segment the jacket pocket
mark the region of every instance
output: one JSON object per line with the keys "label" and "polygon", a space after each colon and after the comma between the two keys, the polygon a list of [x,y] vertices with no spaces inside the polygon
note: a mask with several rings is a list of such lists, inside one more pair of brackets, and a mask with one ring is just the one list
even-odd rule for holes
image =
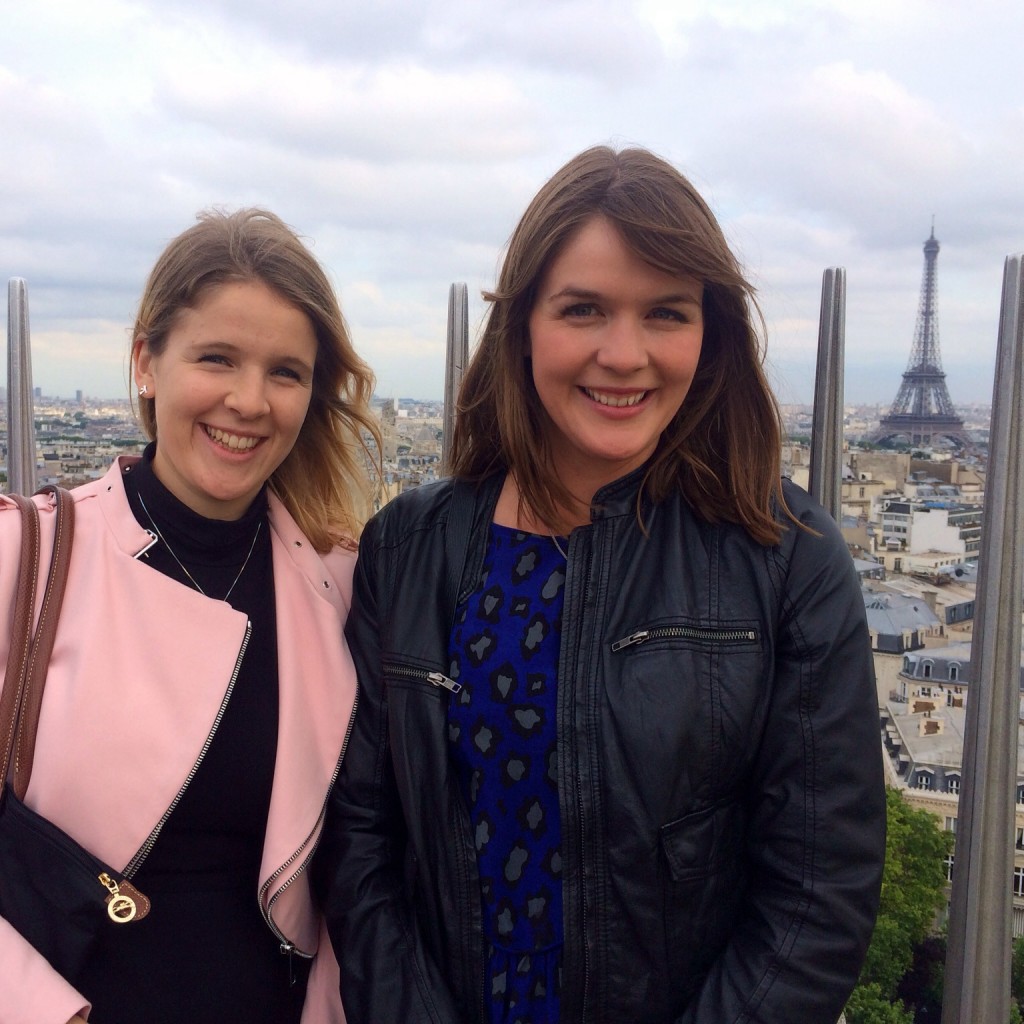
{"label": "jacket pocket", "polygon": [[627,765],[645,794],[657,794],[653,802],[646,797],[655,821],[665,821],[681,807],[718,804],[736,792],[758,742],[768,689],[762,624],[748,620],[697,620],[680,617],[649,620],[607,646],[605,685],[607,725],[602,733],[610,758]]}
{"label": "jacket pocket", "polygon": [[673,882],[682,883],[705,879],[727,870],[742,860],[744,836],[743,819],[739,802],[733,801],[687,815],[660,828],[660,844],[668,865]]}
{"label": "jacket pocket", "polygon": [[744,844],[745,823],[742,805],[736,800],[693,813],[663,826],[660,830],[660,844],[668,870],[663,891],[664,964],[665,976],[675,988],[673,1003],[679,1010],[696,992],[710,967],[721,954],[735,928],[747,896],[748,882]]}
{"label": "jacket pocket", "polygon": [[759,648],[759,630],[751,625],[704,625],[679,621],[642,627],[611,643],[611,652],[617,652],[629,647],[654,641],[680,642],[701,647],[720,647]]}

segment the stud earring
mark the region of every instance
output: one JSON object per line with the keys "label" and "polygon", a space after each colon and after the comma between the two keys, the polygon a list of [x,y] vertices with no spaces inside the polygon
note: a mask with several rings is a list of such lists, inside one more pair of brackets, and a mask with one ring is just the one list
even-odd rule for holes
{"label": "stud earring", "polygon": [[142,397],[146,396],[148,392],[148,385],[145,384],[138,388],[138,396]]}

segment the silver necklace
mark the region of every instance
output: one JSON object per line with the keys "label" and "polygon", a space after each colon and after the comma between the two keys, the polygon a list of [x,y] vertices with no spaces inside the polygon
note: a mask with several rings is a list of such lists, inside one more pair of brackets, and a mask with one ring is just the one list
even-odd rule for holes
{"label": "silver necklace", "polygon": [[[198,592],[204,596],[209,596],[196,580],[178,557],[157,526],[142,497],[139,493],[138,496],[139,502],[149,521],[156,536],[164,546]],[[262,525],[262,520],[259,520],[248,553],[239,571],[227,592],[221,600],[226,602],[245,570],[252,556]]]}
{"label": "silver necklace", "polygon": [[566,551],[562,548],[556,536],[552,534],[550,538],[556,548],[563,559],[567,561],[567,555]]}

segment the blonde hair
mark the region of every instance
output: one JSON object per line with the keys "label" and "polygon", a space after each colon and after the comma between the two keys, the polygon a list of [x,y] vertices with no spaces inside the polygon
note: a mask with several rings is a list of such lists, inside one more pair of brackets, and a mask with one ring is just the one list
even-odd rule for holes
{"label": "blonde hair", "polygon": [[570,239],[593,217],[606,217],[635,254],[656,269],[674,276],[692,275],[702,281],[704,333],[699,364],[685,401],[664,431],[646,472],[640,494],[658,502],[678,486],[702,519],[739,522],[759,543],[776,544],[782,535],[777,511],[788,512],[781,491],[781,420],[763,369],[763,321],[753,294],[712,212],[691,183],[672,166],[647,150],[594,147],[571,159],[540,189],[513,232],[496,287],[484,297],[491,303],[481,340],[470,363],[461,388],[450,462],[454,476],[478,481],[498,471],[513,472],[524,503],[542,521],[557,527],[574,501],[553,469],[544,429],[543,407],[534,385],[529,360],[529,320],[544,273]]}
{"label": "blonde hair", "polygon": [[[273,213],[251,207],[234,212],[204,211],[198,215],[197,223],[173,239],[161,254],[148,278],[134,325],[132,343],[144,338],[152,354],[160,355],[181,310],[197,307],[208,290],[229,282],[260,281],[308,317],[316,335],[317,347],[310,404],[295,445],[268,482],[318,552],[325,552],[338,542],[352,546],[372,510],[371,466],[380,466],[366,439],[370,436],[381,451],[379,429],[369,406],[375,381],[371,370],[353,349],[336,296],[322,267],[296,234]],[[139,396],[139,416],[148,437],[158,441],[154,397]]]}

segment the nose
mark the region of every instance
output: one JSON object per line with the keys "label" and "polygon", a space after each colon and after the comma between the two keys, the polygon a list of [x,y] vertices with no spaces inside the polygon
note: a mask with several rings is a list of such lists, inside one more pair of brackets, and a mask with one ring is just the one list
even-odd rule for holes
{"label": "nose", "polygon": [[231,386],[225,398],[225,405],[241,417],[247,419],[255,419],[269,412],[270,406],[267,399],[266,386],[262,373],[254,372],[240,372],[232,376]]}
{"label": "nose", "polygon": [[628,374],[646,367],[649,361],[645,332],[642,323],[632,317],[621,316],[613,318],[602,333],[601,341],[596,356],[598,365],[619,374]]}

